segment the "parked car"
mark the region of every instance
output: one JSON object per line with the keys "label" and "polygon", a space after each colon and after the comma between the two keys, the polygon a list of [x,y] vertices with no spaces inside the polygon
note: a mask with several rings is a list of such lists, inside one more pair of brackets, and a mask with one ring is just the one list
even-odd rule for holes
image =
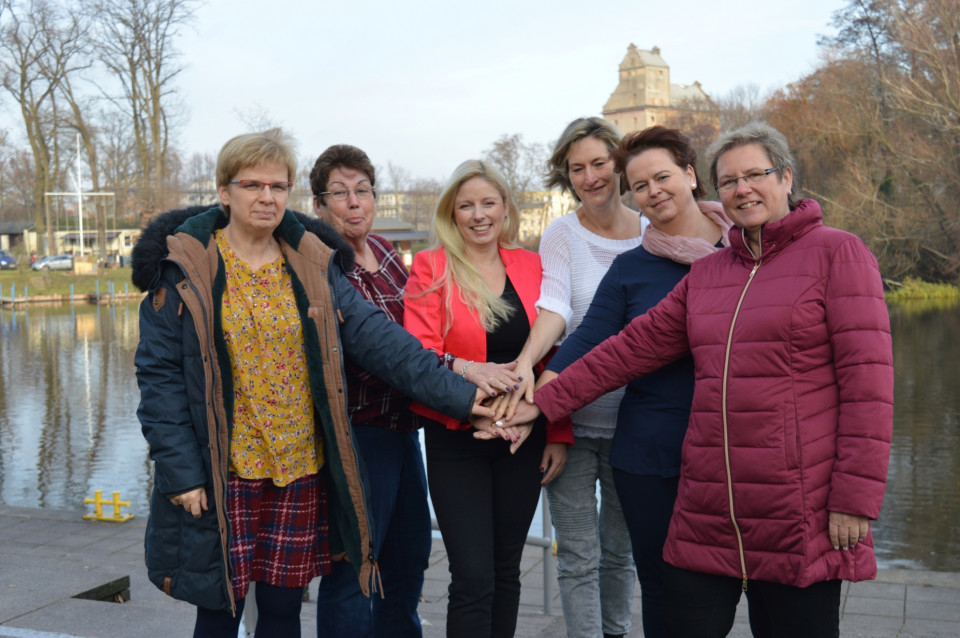
{"label": "parked car", "polygon": [[17,258],[12,255],[8,251],[0,249],[0,269],[15,269],[17,266]]}
{"label": "parked car", "polygon": [[31,269],[38,271],[61,270],[71,270],[73,267],[73,257],[70,255],[53,255],[42,258],[31,265]]}

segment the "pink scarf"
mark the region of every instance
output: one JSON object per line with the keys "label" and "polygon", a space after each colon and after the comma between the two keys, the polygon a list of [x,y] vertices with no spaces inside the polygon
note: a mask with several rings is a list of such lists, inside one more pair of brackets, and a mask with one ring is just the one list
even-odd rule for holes
{"label": "pink scarf", "polygon": [[[650,225],[643,232],[641,243],[645,250],[654,255],[670,259],[678,263],[691,264],[698,259],[715,252],[718,248],[702,238],[671,235]],[[697,202],[700,211],[721,228],[721,241],[724,247],[729,246],[728,230],[734,225],[725,214],[722,207],[718,202],[708,201]]]}

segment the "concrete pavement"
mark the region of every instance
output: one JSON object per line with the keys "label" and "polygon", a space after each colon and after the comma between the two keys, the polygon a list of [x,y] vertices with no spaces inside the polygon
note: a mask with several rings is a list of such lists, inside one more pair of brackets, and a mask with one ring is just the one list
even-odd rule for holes
{"label": "concrete pavement", "polygon": [[[0,638],[131,638],[191,636],[195,614],[193,606],[167,597],[148,581],[143,563],[143,535],[145,519],[139,517],[122,524],[82,520],[82,513],[0,506]],[[935,638],[960,636],[960,574],[907,570],[881,570],[877,581],[843,585],[841,609],[841,636],[872,638]],[[566,638],[560,604],[553,581],[553,614],[543,614],[543,550],[528,546],[522,564],[522,591],[517,636],[527,638]],[[425,638],[445,637],[445,616],[449,578],[443,542],[435,538],[420,609]],[[745,603],[741,603],[731,638],[750,637]],[[316,605],[306,603],[302,615],[303,636],[314,635]],[[641,637],[639,589],[637,585],[631,638]],[[126,601],[121,605],[96,599],[106,597],[115,599],[118,594]],[[315,601],[316,581],[311,585],[311,599]]]}

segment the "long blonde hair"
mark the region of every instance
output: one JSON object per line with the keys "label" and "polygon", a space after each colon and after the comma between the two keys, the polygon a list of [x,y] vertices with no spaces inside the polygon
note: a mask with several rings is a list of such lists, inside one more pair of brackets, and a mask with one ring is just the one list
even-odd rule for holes
{"label": "long blonde hair", "polygon": [[465,245],[455,220],[455,200],[461,186],[472,178],[481,177],[496,188],[504,200],[506,215],[498,240],[498,247],[514,248],[519,231],[519,211],[510,193],[506,180],[494,166],[482,160],[467,160],[456,168],[440,197],[432,222],[433,245],[444,247],[447,257],[444,272],[436,276],[428,292],[445,285],[446,326],[443,331],[445,335],[453,323],[452,304],[453,286],[445,284],[452,281],[459,290],[460,299],[477,317],[487,331],[492,331],[511,316],[513,308],[490,290],[476,265],[467,259]]}

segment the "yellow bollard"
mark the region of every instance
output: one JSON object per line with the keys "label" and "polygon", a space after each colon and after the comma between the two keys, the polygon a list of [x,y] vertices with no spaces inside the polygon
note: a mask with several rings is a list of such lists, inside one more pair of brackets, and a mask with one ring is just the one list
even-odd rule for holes
{"label": "yellow bollard", "polygon": [[[87,514],[83,515],[83,519],[117,522],[121,522],[129,520],[133,518],[134,514],[121,515],[121,507],[130,507],[130,501],[121,501],[119,491],[114,491],[112,500],[104,500],[102,497],[102,490],[95,490],[95,494],[94,498],[84,498],[84,504],[95,504],[94,514],[90,515]],[[109,517],[103,516],[102,505],[113,505],[113,516]]]}

